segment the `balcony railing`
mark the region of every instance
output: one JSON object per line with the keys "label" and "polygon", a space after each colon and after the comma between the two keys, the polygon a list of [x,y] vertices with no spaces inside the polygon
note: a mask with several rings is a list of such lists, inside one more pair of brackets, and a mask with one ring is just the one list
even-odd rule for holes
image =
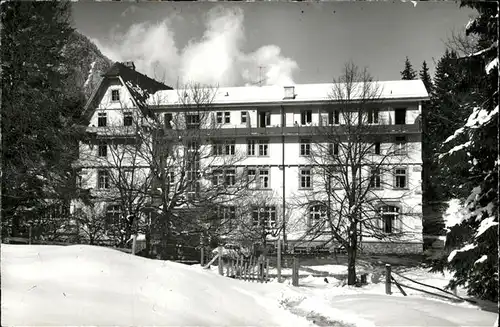
{"label": "balcony railing", "polygon": [[[211,137],[235,137],[242,136],[247,137],[293,135],[312,135],[324,133],[348,134],[349,127],[341,125],[334,125],[330,126],[297,126],[281,127],[277,126],[263,127],[246,127],[224,128],[214,128],[200,129],[195,132],[193,129],[188,130],[170,129],[164,130],[165,137],[178,137],[187,134],[191,134],[195,133],[200,136]],[[420,124],[408,124],[404,125],[365,125],[362,130],[355,127],[351,127],[352,133],[374,134],[372,135],[383,134],[412,134],[421,132]]]}
{"label": "balcony railing", "polygon": [[137,132],[137,127],[133,125],[131,126],[105,126],[99,127],[91,126],[86,128],[86,132],[91,135],[103,136],[110,137],[117,136],[115,137],[122,136],[132,136],[136,134]]}

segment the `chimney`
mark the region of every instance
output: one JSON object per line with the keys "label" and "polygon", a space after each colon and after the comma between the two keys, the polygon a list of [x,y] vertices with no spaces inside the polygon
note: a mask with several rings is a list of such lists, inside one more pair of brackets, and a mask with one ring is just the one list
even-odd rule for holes
{"label": "chimney", "polygon": [[285,86],[284,89],[284,99],[295,99],[295,90],[294,86]]}
{"label": "chimney", "polygon": [[133,61],[125,61],[127,62],[123,62],[122,64],[129,68],[133,70],[135,70],[135,65]]}

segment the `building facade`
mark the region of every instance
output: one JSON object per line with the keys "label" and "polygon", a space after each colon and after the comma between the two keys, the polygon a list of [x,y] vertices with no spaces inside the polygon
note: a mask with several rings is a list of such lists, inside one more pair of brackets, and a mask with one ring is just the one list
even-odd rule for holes
{"label": "building facade", "polygon": [[[105,77],[87,105],[89,140],[81,144],[79,163],[75,166],[83,172],[79,182],[86,188],[92,187],[97,198],[102,198],[103,208],[112,215],[116,211],[123,215],[137,209],[120,207],[115,200],[124,198],[114,185],[123,181],[130,184],[150,181],[142,192],[136,192],[136,207],[154,204],[154,197],[181,190],[188,199],[199,197],[217,202],[222,211],[222,220],[229,221],[229,232],[222,238],[245,237],[252,228],[261,232],[264,242],[284,239],[289,248],[296,251],[323,248],[331,250],[342,246],[332,235],[332,228],[341,231],[345,219],[352,219],[353,211],[358,215],[360,230],[358,243],[363,251],[377,253],[422,253],[421,129],[419,120],[422,102],[428,100],[428,95],[421,80],[356,83],[352,85],[328,84],[309,84],[289,86],[265,86],[210,88],[194,85],[176,90],[146,78],[140,81],[134,67],[117,63]],[[169,181],[168,187],[157,187],[153,179],[165,179],[164,171]],[[131,146],[135,139],[142,138],[141,146]],[[165,155],[167,159],[151,160]],[[189,208],[189,200],[183,205]],[[149,194],[143,198],[139,194]]]}

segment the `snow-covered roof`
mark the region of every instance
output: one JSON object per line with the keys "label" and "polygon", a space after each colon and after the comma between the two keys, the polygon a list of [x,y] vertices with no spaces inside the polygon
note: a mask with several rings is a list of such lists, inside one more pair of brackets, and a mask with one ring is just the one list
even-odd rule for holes
{"label": "snow-covered roof", "polygon": [[[334,85],[333,83],[323,83],[321,84],[301,84],[286,86],[251,86],[214,88],[202,90],[202,92],[206,92],[211,94],[211,99],[210,103],[214,105],[251,104],[282,103],[323,102],[333,100],[332,92]],[[373,89],[378,86],[379,100],[385,100],[409,99],[422,100],[427,100],[429,96],[423,83],[421,80],[398,80],[396,81],[384,81],[374,82]],[[189,88],[185,90],[181,89],[173,90],[161,90],[154,93],[148,100],[148,104],[155,106],[178,106],[186,102],[182,97],[191,97],[185,93],[190,94],[193,90]],[[293,87],[293,97],[285,97],[285,89],[289,87]],[[355,94],[350,98],[353,100],[363,99],[362,92],[354,92]],[[340,84],[341,87],[345,88],[345,84]]]}

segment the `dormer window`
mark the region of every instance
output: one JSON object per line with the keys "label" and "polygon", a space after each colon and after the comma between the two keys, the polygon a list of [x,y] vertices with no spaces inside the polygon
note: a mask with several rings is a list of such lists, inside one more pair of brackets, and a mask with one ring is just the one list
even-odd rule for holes
{"label": "dormer window", "polygon": [[295,95],[294,86],[287,86],[285,87],[284,88],[284,99],[294,99],[295,97]]}
{"label": "dormer window", "polygon": [[115,101],[120,101],[120,97],[119,90],[117,89],[115,89],[111,91],[111,97],[112,101],[117,102]]}

